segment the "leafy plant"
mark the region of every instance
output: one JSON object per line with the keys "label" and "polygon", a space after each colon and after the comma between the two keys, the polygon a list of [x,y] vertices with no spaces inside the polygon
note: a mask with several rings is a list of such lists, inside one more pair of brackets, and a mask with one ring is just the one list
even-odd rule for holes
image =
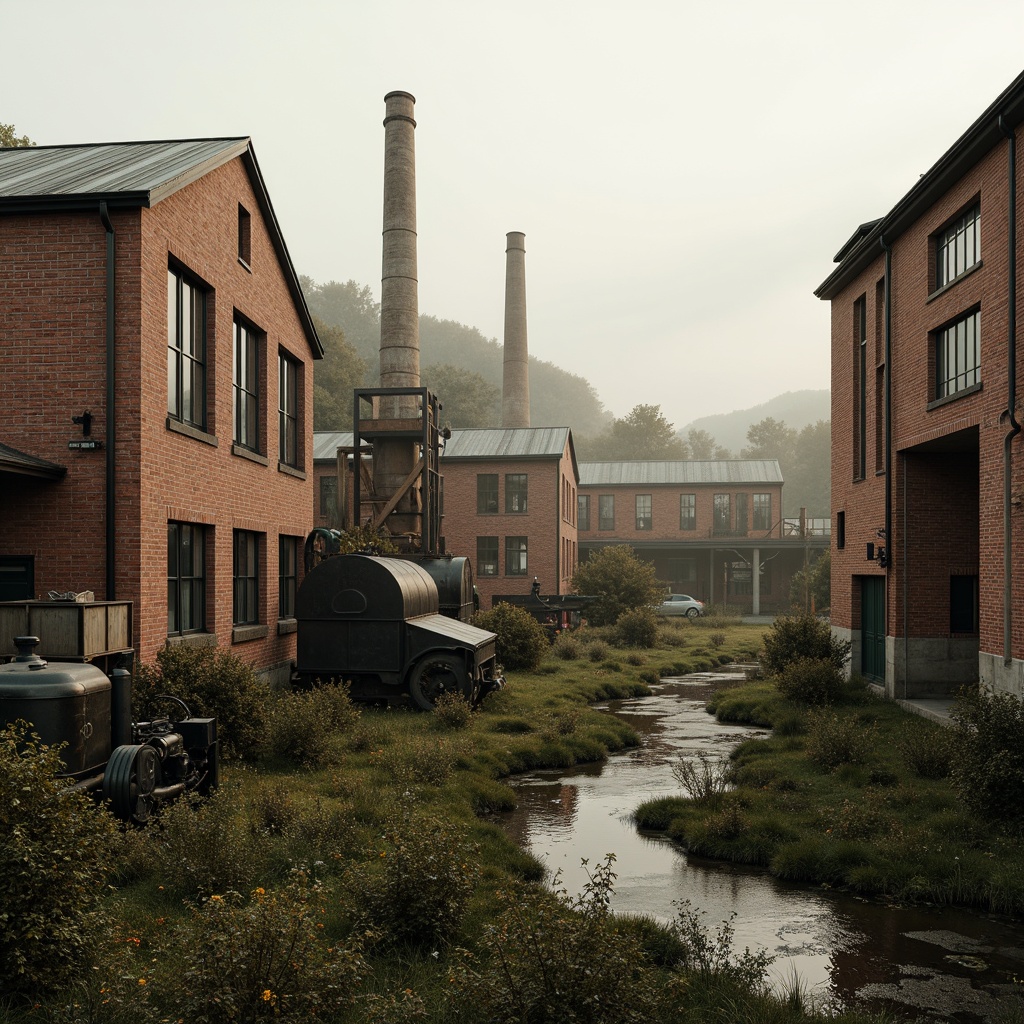
{"label": "leafy plant", "polygon": [[435,723],[441,728],[454,730],[463,729],[469,726],[472,719],[472,705],[459,693],[452,692],[440,695],[435,702],[433,714]]}
{"label": "leafy plant", "polygon": [[572,581],[573,588],[578,594],[591,595],[597,599],[588,606],[587,617],[591,624],[598,626],[614,624],[623,612],[644,607],[652,607],[661,601],[665,587],[656,579],[654,565],[637,557],[633,549],[626,545],[613,545],[592,553],[586,562],[579,565]]}
{"label": "leafy plant", "polygon": [[806,658],[827,660],[841,670],[849,659],[851,647],[850,642],[834,636],[828,622],[810,615],[778,617],[764,636],[761,664],[766,675],[780,675],[795,661]]}
{"label": "leafy plant", "polygon": [[576,660],[580,658],[583,652],[583,646],[578,637],[569,632],[562,632],[555,639],[552,645],[552,653],[557,657],[563,660]]}
{"label": "leafy plant", "polygon": [[802,657],[788,663],[777,677],[776,681],[779,691],[787,698],[812,705],[822,705],[835,701],[842,692],[844,680],[840,668],[829,658]]}
{"label": "leafy plant", "polygon": [[658,632],[658,621],[653,609],[645,607],[624,611],[616,621],[616,640],[623,646],[637,648],[649,648],[655,645]]}
{"label": "leafy plant", "polygon": [[680,755],[671,768],[673,777],[686,792],[691,800],[699,806],[711,808],[717,807],[728,787],[729,777],[729,766],[727,760],[702,750],[693,755]]}
{"label": "leafy plant", "polygon": [[360,712],[350,700],[345,684],[329,684],[304,692],[287,692],[276,694],[272,704],[269,728],[269,750],[274,755],[305,767],[323,767],[337,759],[337,749],[333,738],[340,733],[350,732],[358,720]]}
{"label": "leafy plant", "polygon": [[808,729],[806,745],[807,756],[820,767],[831,772],[844,764],[860,764],[866,760],[872,748],[872,730],[866,728],[850,716],[841,716],[829,708],[812,709],[808,714]]}
{"label": "leafy plant", "polygon": [[908,727],[898,741],[898,750],[905,765],[918,777],[929,779],[940,779],[948,777],[952,768],[954,752],[953,746],[954,736],[946,728],[923,721]]}
{"label": "leafy plant", "polygon": [[538,666],[548,650],[548,639],[540,623],[523,608],[501,602],[489,611],[479,613],[475,620],[477,627],[496,633],[496,653],[498,662],[507,670],[533,670]]}

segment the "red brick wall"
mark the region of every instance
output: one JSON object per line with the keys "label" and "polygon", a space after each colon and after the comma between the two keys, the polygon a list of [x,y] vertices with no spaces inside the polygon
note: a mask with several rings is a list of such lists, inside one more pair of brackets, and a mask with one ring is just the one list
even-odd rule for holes
{"label": "red brick wall", "polygon": [[[167,521],[174,518],[208,526],[207,629],[260,669],[282,664],[294,656],[294,634],[278,635],[278,535],[305,536],[312,524],[312,356],[242,162],[236,159],[150,208],[115,213],[117,305],[117,549],[116,598],[135,602],[135,643],[141,659],[148,662],[167,639]],[[104,452],[70,453],[66,441],[80,435],[69,416],[87,406],[94,415],[93,437],[105,435],[105,235],[97,215],[41,216],[3,220],[0,305],[9,311],[0,327],[7,372],[0,386],[8,412],[0,440],[35,455],[68,465],[68,477],[59,484],[24,493],[2,509],[12,527],[0,543],[3,553],[36,555],[36,589],[93,589],[98,599],[104,595]],[[208,326],[208,430],[216,445],[167,429],[167,274],[169,254],[213,291]],[[232,453],[232,334],[235,309],[267,335],[262,370],[261,446],[267,465]],[[260,622],[268,627],[268,636],[232,645],[232,532],[236,528],[261,533]],[[279,348],[299,362],[300,464],[306,479],[278,470],[277,363]],[[251,214],[251,272],[237,261],[238,203]]]}

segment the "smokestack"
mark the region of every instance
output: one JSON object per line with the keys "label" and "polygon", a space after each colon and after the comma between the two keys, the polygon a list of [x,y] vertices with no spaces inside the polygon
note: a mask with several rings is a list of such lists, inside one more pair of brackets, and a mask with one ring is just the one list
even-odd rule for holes
{"label": "smokestack", "polygon": [[508,231],[507,235],[502,413],[502,427],[507,428],[530,427],[525,268],[525,233]]}
{"label": "smokestack", "polygon": [[[415,98],[407,92],[395,91],[386,95],[383,215],[380,368],[380,387],[420,387],[414,130],[416,123],[413,117]],[[374,489],[377,497],[389,498],[397,493],[418,462],[417,443],[407,437],[379,436],[374,443]],[[392,534],[416,537],[421,530],[419,490],[415,487],[402,497],[388,523]],[[379,415],[383,421],[420,416],[417,399],[381,397]]]}

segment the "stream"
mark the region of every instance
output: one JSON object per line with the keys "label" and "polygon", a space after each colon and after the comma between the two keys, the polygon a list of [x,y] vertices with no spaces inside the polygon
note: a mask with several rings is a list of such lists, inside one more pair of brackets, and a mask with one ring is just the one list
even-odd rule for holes
{"label": "stream", "polygon": [[582,858],[594,865],[613,852],[617,877],[612,905],[617,912],[642,913],[668,923],[677,916],[676,904],[688,901],[712,932],[733,915],[734,950],[766,948],[776,959],[769,972],[774,987],[780,992],[796,980],[818,1003],[884,1009],[925,1021],[998,1022],[1021,996],[1013,977],[1024,977],[1024,923],[959,909],[896,905],[820,888],[808,888],[780,882],[763,870],[691,857],[664,836],[639,833],[629,815],[644,800],[682,792],[670,771],[679,756],[703,751],[724,754],[745,738],[767,734],[764,730],[718,723],[704,708],[713,691],[747,678],[740,667],[726,672],[701,673],[662,682],[649,697],[609,702],[598,707],[629,723],[642,737],[641,747],[612,755],[606,763],[521,775],[511,782],[520,806],[500,818],[511,836],[541,859],[562,888],[577,894],[588,880]]}

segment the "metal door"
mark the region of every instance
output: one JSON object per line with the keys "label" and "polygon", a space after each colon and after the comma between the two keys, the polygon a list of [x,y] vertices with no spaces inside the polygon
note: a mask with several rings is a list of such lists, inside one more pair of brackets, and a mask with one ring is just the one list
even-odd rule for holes
{"label": "metal door", "polygon": [[877,576],[861,578],[861,675],[874,682],[885,682],[885,634],[886,628],[885,605],[885,578]]}

